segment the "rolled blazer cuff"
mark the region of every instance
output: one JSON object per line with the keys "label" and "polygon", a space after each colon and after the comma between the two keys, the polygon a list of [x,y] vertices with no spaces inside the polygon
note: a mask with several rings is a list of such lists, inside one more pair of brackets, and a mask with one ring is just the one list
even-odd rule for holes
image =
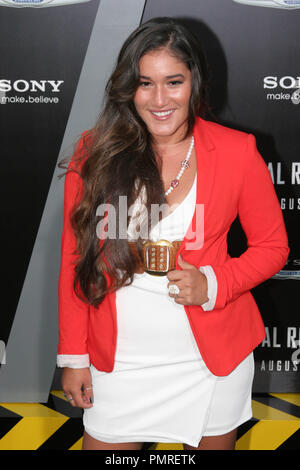
{"label": "rolled blazer cuff", "polygon": [[73,354],[75,355],[57,355],[57,367],[63,367],[74,368],[74,369],[90,367],[90,363],[89,354],[85,354],[81,355]]}
{"label": "rolled blazer cuff", "polygon": [[216,276],[212,267],[208,265],[206,266],[202,266],[198,269],[202,272],[201,273],[205,275],[207,279],[208,291],[207,295],[209,300],[200,306],[202,307],[204,311],[209,311],[213,310],[215,305],[217,294],[218,285]]}

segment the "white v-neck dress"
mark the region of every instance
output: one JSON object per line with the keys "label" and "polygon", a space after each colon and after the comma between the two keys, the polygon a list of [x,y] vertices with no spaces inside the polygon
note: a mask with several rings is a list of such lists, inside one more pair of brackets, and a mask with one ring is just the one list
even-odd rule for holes
{"label": "white v-neck dress", "polygon": [[[230,431],[251,418],[251,391],[254,372],[254,363],[252,353],[227,377],[216,377],[205,366],[192,332],[183,305],[177,304],[168,294],[168,280],[166,276],[159,277],[144,273],[135,275],[133,283],[118,290],[116,296],[118,334],[114,370],[110,373],[99,371],[91,364],[91,369],[94,399],[93,408],[84,409],[83,422],[86,432],[94,438],[104,442],[178,442],[197,447],[203,435],[220,435]],[[182,203],[154,227],[150,235],[151,239],[182,240],[192,219],[196,200],[196,177],[193,186]]]}

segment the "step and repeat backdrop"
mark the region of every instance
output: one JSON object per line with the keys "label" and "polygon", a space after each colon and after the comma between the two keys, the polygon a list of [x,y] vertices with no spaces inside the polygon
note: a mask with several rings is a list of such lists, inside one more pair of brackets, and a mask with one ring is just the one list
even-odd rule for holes
{"label": "step and repeat backdrop", "polygon": [[[60,258],[60,239],[62,227],[63,183],[56,163],[72,151],[72,146],[82,131],[92,126],[101,108],[104,87],[121,45],[130,32],[142,22],[157,16],[181,17],[202,41],[210,68],[210,99],[212,110],[211,118],[234,128],[253,133],[256,137],[258,147],[270,171],[286,223],[291,251],[288,263],[279,273],[252,291],[266,324],[266,338],[254,353],[256,366],[254,392],[300,392],[300,320],[298,303],[300,282],[300,254],[298,225],[300,209],[299,113],[300,109],[300,1],[276,0],[137,0],[0,0],[0,32],[1,62],[0,67],[1,181],[2,311],[0,327],[0,401],[47,401],[50,387],[59,387],[60,372],[56,367],[57,327],[57,286]],[[228,241],[230,254],[237,257],[246,247],[245,237],[237,218],[230,232]]]}

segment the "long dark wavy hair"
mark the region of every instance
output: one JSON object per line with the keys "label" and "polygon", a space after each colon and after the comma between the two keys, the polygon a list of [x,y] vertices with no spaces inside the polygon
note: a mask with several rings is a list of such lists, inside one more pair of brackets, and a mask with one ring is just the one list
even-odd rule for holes
{"label": "long dark wavy hair", "polygon": [[[127,39],[120,50],[114,70],[106,86],[103,109],[94,128],[88,132],[83,146],[77,157],[79,165],[75,165],[80,174],[82,189],[81,200],[75,205],[71,215],[71,223],[77,240],[74,288],[77,295],[84,301],[96,307],[100,304],[107,293],[132,282],[137,262],[132,255],[126,238],[107,238],[101,244],[96,229],[100,219],[95,215],[99,205],[109,202],[115,209],[118,234],[119,206],[119,196],[127,196],[128,207],[133,204],[142,187],[146,190],[146,205],[148,216],[148,226],[151,227],[151,204],[162,204],[166,202],[163,185],[160,174],[160,165],[155,156],[152,145],[152,138],[135,108],[134,97],[140,82],[139,73],[139,62],[144,54],[157,49],[166,48],[187,66],[191,73],[192,88],[189,106],[189,116],[186,136],[191,135],[195,122],[196,116],[204,116],[207,108],[207,69],[205,57],[198,40],[181,21],[165,17],[152,19],[138,27]],[[67,167],[69,171],[74,171],[74,165]],[[141,239],[137,239],[138,247],[141,248]],[[58,166],[65,168],[63,160]]]}

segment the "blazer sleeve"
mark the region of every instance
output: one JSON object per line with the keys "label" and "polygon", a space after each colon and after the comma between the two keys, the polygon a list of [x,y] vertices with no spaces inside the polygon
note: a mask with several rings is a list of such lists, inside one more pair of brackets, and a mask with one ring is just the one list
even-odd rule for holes
{"label": "blazer sleeve", "polygon": [[247,249],[240,257],[230,258],[222,265],[212,265],[217,279],[218,290],[214,309],[224,308],[227,303],[232,301],[274,275],[285,265],[289,254],[288,239],[281,209],[268,168],[257,149],[254,136],[249,134],[245,158],[245,170],[238,203],[238,215],[247,239]]}
{"label": "blazer sleeve", "polygon": [[75,253],[76,247],[76,238],[73,231],[70,220],[70,216],[75,203],[82,196],[82,181],[79,173],[70,169],[75,168],[74,159],[82,150],[84,137],[82,136],[74,155],[69,165],[69,170],[65,176],[64,191],[64,221],[61,242],[61,261],[58,286],[59,334],[58,355],[84,355],[88,354],[87,345],[87,340],[89,316],[89,305],[78,298],[74,291],[73,286],[75,275],[75,268],[74,264],[77,256]]}

